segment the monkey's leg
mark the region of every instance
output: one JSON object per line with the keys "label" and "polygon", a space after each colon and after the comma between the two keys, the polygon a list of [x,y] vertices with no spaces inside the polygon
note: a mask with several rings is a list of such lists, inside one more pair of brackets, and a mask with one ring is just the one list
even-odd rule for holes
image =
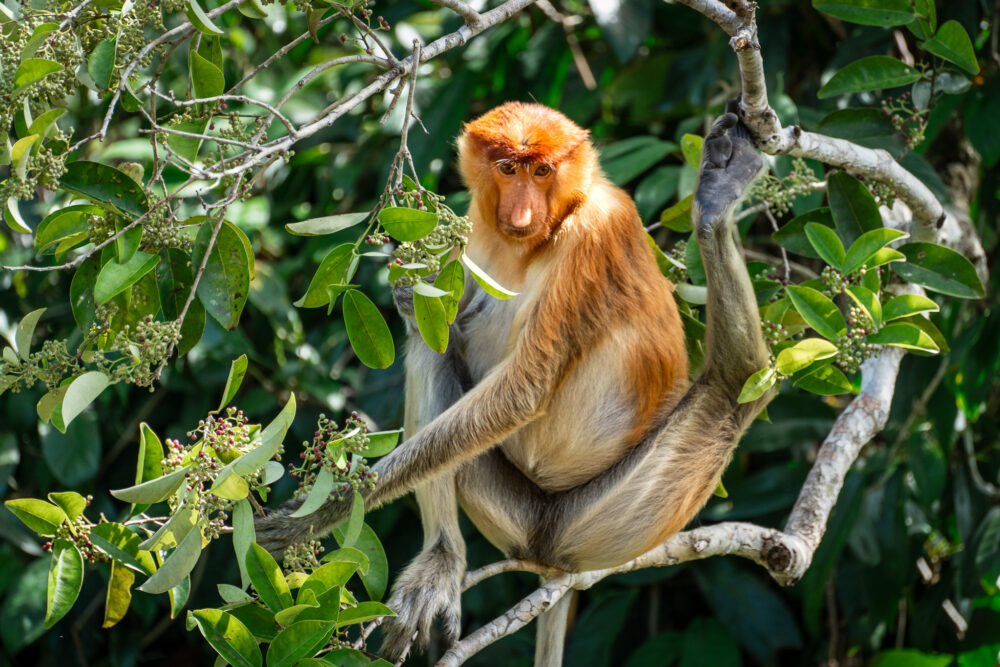
{"label": "monkey's leg", "polygon": [[[383,655],[393,662],[398,661],[413,643],[421,650],[426,650],[434,618],[440,616],[443,621],[444,640],[447,645],[458,639],[461,627],[461,586],[465,571],[465,546],[459,527],[454,473],[436,478],[417,487],[414,491],[419,505],[424,534],[423,550],[398,577],[388,604],[398,615],[384,622]],[[411,329],[407,355],[405,433],[411,437],[461,397],[467,373],[454,348],[444,354],[438,354],[428,349],[416,331]],[[397,292],[396,300],[404,317],[408,315],[405,302]]]}
{"label": "monkey's leg", "polygon": [[384,631],[381,654],[391,662],[398,662],[413,643],[421,651],[426,650],[435,616],[443,621],[443,639],[446,646],[458,640],[461,629],[461,599],[462,583],[466,567],[465,544],[459,529],[454,475],[448,475],[416,487],[415,494],[419,504],[424,533],[424,543],[422,551],[397,578],[388,605],[398,616],[387,619],[383,626]]}
{"label": "monkey's leg", "polygon": [[648,550],[684,527],[710,497],[746,427],[773,396],[773,392],[753,402],[740,405],[737,400],[745,380],[768,363],[768,351],[762,336],[755,296],[735,236],[731,211],[760,170],[763,162],[734,114],[728,114],[718,121],[704,143],[702,167],[693,210],[708,286],[706,358],[704,370],[658,431],[650,434],[614,466],[586,484],[554,497],[534,546],[541,559],[560,568],[581,570],[618,565]]}

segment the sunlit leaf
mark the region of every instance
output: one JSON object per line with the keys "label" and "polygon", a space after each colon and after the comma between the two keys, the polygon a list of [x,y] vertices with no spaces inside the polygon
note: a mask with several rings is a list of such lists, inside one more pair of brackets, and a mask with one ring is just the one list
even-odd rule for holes
{"label": "sunlit leaf", "polygon": [[351,213],[313,218],[299,222],[286,224],[285,228],[289,233],[300,236],[316,236],[334,233],[361,223],[367,220],[371,214],[367,212]]}
{"label": "sunlit leaf", "polygon": [[889,321],[921,313],[930,312],[937,312],[940,308],[934,301],[922,295],[910,294],[906,294],[894,297],[887,302],[883,309],[883,316],[885,321]]}
{"label": "sunlit leaf", "polygon": [[436,214],[428,211],[398,207],[386,207],[379,212],[378,217],[379,222],[389,235],[398,241],[407,242],[415,241],[426,236],[436,227],[438,219]]}
{"label": "sunlit leaf", "polygon": [[777,354],[776,364],[777,370],[784,375],[790,375],[809,366],[812,362],[836,356],[838,349],[834,344],[824,339],[816,338],[806,338],[792,346],[782,350]]}
{"label": "sunlit leaf", "polygon": [[275,613],[292,605],[292,598],[286,581],[278,565],[274,559],[267,551],[257,544],[251,544],[246,555],[246,564],[249,577],[253,585],[264,604]]}
{"label": "sunlit leaf", "polygon": [[218,609],[202,609],[189,611],[189,618],[193,619],[202,634],[209,643],[228,664],[240,667],[260,667],[263,663],[261,653],[256,641],[248,628],[232,614]]}
{"label": "sunlit leaf", "polygon": [[186,466],[171,473],[130,487],[109,491],[113,496],[123,501],[138,504],[151,504],[165,500],[175,492],[184,482],[185,475],[191,467]]}
{"label": "sunlit leaf", "polygon": [[182,541],[166,558],[158,570],[145,582],[138,589],[147,593],[154,594],[167,592],[182,582],[195,566],[200,556],[202,547],[202,532],[200,526],[189,531]]}
{"label": "sunlit leaf", "polygon": [[835,340],[846,332],[846,323],[840,311],[833,302],[819,291],[809,287],[799,286],[788,286],[787,292],[795,308],[809,326],[821,335],[830,340]]}
{"label": "sunlit leaf", "polygon": [[45,629],[50,628],[66,615],[76,601],[82,587],[83,577],[83,558],[75,544],[66,540],[56,540],[53,544],[51,561],[48,578],[46,601],[46,612],[44,624]]}
{"label": "sunlit leaf", "polygon": [[980,69],[971,40],[965,29],[958,21],[950,20],[941,25],[934,37],[925,41],[921,45],[923,49],[959,66],[971,74],[978,74]]}
{"label": "sunlit leaf", "polygon": [[114,626],[124,617],[130,605],[132,596],[131,590],[135,579],[135,573],[120,562],[112,560],[111,569],[105,600],[105,611],[102,628],[106,629]]}
{"label": "sunlit leaf", "polygon": [[356,290],[348,290],[344,295],[342,305],[344,316],[344,323],[353,349],[361,362],[372,368],[386,368],[392,364],[395,358],[395,349],[390,331],[382,315],[368,297]]}
{"label": "sunlit leaf", "polygon": [[905,244],[898,249],[906,258],[906,262],[893,263],[891,267],[893,271],[908,281],[921,285],[930,290],[961,298],[980,298],[984,296],[985,290],[971,262],[958,252],[936,244],[921,242]]}
{"label": "sunlit leaf", "polygon": [[225,33],[217,27],[208,16],[196,0],[187,0],[187,4],[185,10],[186,15],[193,25],[202,33],[209,36],[222,35]]}
{"label": "sunlit leaf", "polygon": [[62,418],[65,425],[70,423],[99,396],[110,383],[110,378],[101,371],[89,371],[75,378],[69,386],[62,401]]}
{"label": "sunlit leaf", "polygon": [[462,262],[469,270],[473,278],[482,289],[495,298],[505,300],[517,295],[519,293],[508,290],[499,284],[472,260],[467,254],[463,253],[460,258]]}
{"label": "sunlit leaf", "polygon": [[30,529],[44,537],[49,537],[54,535],[58,527],[66,520],[66,516],[62,509],[55,505],[40,499],[26,498],[20,498],[5,501],[3,505],[16,516]]}
{"label": "sunlit leaf", "polygon": [[875,90],[885,90],[911,84],[921,78],[920,72],[899,60],[888,56],[870,56],[853,62],[840,69],[820,90],[816,95],[821,99],[852,93]]}

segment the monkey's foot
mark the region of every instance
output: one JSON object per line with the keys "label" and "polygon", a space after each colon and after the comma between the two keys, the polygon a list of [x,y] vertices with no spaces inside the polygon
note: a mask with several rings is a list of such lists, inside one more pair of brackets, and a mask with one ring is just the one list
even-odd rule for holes
{"label": "monkey's foot", "polygon": [[700,210],[700,234],[710,233],[726,218],[728,209],[741,199],[748,187],[760,172],[763,164],[762,158],[754,146],[748,130],[738,119],[735,113],[727,113],[718,120],[704,140],[702,161],[698,187],[695,196],[695,204]]}
{"label": "monkey's foot", "polygon": [[461,589],[465,568],[464,557],[449,549],[438,545],[422,553],[407,567],[394,587],[388,606],[397,613],[397,617],[387,618],[382,625],[384,633],[381,654],[391,662],[397,662],[407,654],[414,643],[420,651],[426,650],[430,636],[432,623],[435,617],[441,617],[444,644],[449,645],[458,640],[461,629]]}

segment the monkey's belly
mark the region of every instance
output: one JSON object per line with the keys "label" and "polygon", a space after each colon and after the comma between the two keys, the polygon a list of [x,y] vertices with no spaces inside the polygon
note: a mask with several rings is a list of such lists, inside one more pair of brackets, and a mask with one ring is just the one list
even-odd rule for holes
{"label": "monkey's belly", "polygon": [[506,457],[527,477],[546,492],[557,492],[578,486],[592,479],[610,467],[622,457],[634,443],[627,441],[628,434],[634,430],[634,412],[631,398],[621,393],[609,395],[594,391],[594,387],[614,387],[617,383],[608,379],[618,373],[619,355],[610,355],[611,349],[595,350],[588,363],[580,365],[564,382],[547,407],[545,414],[508,437],[501,446]]}

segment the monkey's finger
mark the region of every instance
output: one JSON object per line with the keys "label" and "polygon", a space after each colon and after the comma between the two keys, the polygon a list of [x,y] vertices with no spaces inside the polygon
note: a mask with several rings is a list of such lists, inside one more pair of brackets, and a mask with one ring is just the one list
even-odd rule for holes
{"label": "monkey's finger", "polygon": [[734,113],[726,113],[717,120],[706,137],[706,141],[712,139],[725,135],[728,130],[737,125],[739,121],[738,116]]}

